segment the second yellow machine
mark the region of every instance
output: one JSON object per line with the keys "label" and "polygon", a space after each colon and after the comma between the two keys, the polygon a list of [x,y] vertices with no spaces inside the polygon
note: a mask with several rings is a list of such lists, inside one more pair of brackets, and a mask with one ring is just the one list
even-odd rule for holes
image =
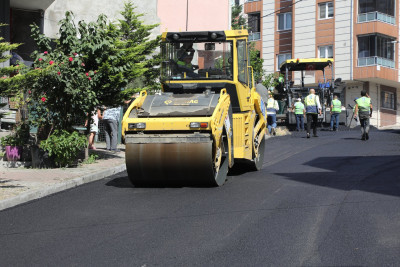
{"label": "second yellow machine", "polygon": [[232,167],[235,161],[249,161],[247,165],[257,170],[261,169],[264,157],[266,118],[265,106],[259,94],[255,91],[252,69],[249,65],[249,49],[247,41],[248,34],[247,30],[230,30],[226,31],[180,32],[163,32],[161,49],[162,61],[161,72],[162,94],[149,95],[143,90],[140,95],[129,107],[123,118],[122,131],[126,146],[126,164],[129,178],[134,185],[175,181],[182,181],[186,184],[199,184],[221,186],[226,180],[228,169]]}

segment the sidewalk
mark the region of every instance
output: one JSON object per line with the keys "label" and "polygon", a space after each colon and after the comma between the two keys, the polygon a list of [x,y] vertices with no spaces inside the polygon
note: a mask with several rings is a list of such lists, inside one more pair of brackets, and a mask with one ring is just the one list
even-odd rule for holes
{"label": "sidewalk", "polygon": [[90,153],[96,153],[99,157],[94,164],[82,164],[78,167],[74,168],[48,169],[14,168],[0,167],[0,210],[8,208],[36,199],[78,186],[82,184],[98,180],[119,172],[126,170],[125,161],[125,152],[124,145],[117,146],[122,151],[117,153],[111,153],[105,149],[105,143],[96,143],[97,150],[91,150]]}

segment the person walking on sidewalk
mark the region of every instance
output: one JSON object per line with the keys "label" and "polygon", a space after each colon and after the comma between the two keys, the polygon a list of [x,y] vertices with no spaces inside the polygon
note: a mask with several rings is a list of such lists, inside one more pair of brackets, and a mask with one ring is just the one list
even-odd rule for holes
{"label": "person walking on sidewalk", "polygon": [[338,131],[339,125],[339,116],[341,112],[341,101],[339,100],[337,95],[335,95],[333,101],[332,99],[331,108],[331,115],[330,130],[333,131],[334,129],[334,120],[336,124],[335,131]]}
{"label": "person walking on sidewalk", "polygon": [[270,134],[276,135],[276,128],[277,124],[276,119],[276,112],[279,111],[279,107],[278,103],[274,98],[272,93],[270,93],[269,96],[267,103],[267,122],[268,130]]}
{"label": "person walking on sidewalk", "polygon": [[322,113],[319,97],[319,96],[315,95],[315,91],[314,89],[310,89],[310,94],[306,97],[305,102],[306,109],[307,125],[307,138],[311,138],[310,137],[311,124],[313,124],[313,136],[318,138],[317,133],[318,113],[321,115]]}
{"label": "person walking on sidewalk", "polygon": [[106,146],[107,150],[109,150],[113,152],[119,152],[119,150],[117,150],[118,128],[118,124],[120,116],[120,107],[115,107],[117,108],[110,108],[105,110],[102,117],[104,123],[105,129]]}
{"label": "person walking on sidewalk", "polygon": [[361,140],[368,140],[369,138],[369,129],[370,119],[372,116],[373,107],[371,103],[371,99],[370,98],[365,90],[361,90],[361,97],[356,100],[356,104],[354,114],[354,119],[356,119],[358,114],[361,126],[361,134],[362,132]]}
{"label": "person walking on sidewalk", "polygon": [[294,104],[293,106],[296,118],[297,130],[298,131],[304,131],[304,119],[306,115],[305,114],[305,107],[303,103],[301,102],[301,98],[298,98]]}

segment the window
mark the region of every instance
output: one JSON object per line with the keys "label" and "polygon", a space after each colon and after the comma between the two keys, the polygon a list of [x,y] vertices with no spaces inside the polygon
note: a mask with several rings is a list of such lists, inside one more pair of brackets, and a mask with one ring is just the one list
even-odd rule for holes
{"label": "window", "polygon": [[248,14],[248,28],[250,32],[260,32],[260,13],[252,13]]}
{"label": "window", "polygon": [[371,21],[380,21],[391,24],[396,25],[395,12],[395,0],[359,0],[358,17],[358,23],[366,22]]}
{"label": "window", "polygon": [[385,14],[392,16],[396,15],[395,14],[395,1],[393,0],[359,0],[359,14],[365,13],[376,12],[376,11]]}
{"label": "window", "polygon": [[244,40],[240,40],[237,42],[238,60],[238,80],[243,83],[247,84],[248,80],[247,79],[248,75],[247,60],[246,47],[246,43]]}
{"label": "window", "polygon": [[317,49],[319,49],[319,58],[333,58],[333,46],[331,45],[327,45],[329,46],[321,46]]}
{"label": "window", "polygon": [[292,27],[292,13],[290,12],[286,13],[284,13],[278,14],[278,30],[290,30]]}
{"label": "window", "polygon": [[252,13],[248,14],[248,21],[249,37],[249,41],[261,40],[260,39],[260,13]]}
{"label": "window", "polygon": [[277,55],[277,69],[279,70],[280,65],[285,61],[289,59],[291,59],[291,53],[287,53],[285,54],[281,54]]}
{"label": "window", "polygon": [[328,2],[324,3],[320,3],[319,6],[319,19],[324,19],[333,18],[334,13],[333,2]]}
{"label": "window", "polygon": [[396,94],[391,92],[385,91],[381,91],[381,107],[384,108],[395,110],[396,110]]}
{"label": "window", "polygon": [[394,56],[394,51],[395,39],[387,37],[380,35],[368,35],[364,36],[358,36],[358,60],[359,66],[380,65],[393,68],[395,67]]}

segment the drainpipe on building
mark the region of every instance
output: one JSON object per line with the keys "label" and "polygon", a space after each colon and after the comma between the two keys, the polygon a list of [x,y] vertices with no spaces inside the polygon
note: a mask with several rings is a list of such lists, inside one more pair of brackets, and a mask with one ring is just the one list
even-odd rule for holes
{"label": "drainpipe on building", "polygon": [[44,17],[45,11],[43,10],[39,10],[40,19],[40,23],[39,28],[41,34],[44,34]]}
{"label": "drainpipe on building", "polygon": [[353,78],[353,0],[350,1],[351,5],[350,24],[350,80],[354,79]]}

